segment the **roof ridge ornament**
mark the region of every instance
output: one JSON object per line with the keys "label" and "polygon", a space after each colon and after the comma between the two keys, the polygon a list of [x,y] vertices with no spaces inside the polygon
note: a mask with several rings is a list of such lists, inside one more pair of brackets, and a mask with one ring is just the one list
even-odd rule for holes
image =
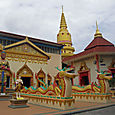
{"label": "roof ridge ornament", "polygon": [[29,41],[27,35],[25,39],[27,41]]}
{"label": "roof ridge ornament", "polygon": [[63,12],[63,4],[62,6],[62,14]]}
{"label": "roof ridge ornament", "polygon": [[98,27],[97,20],[96,21],[96,32],[94,36],[94,38],[101,37],[102,39],[102,34],[100,32]]}
{"label": "roof ridge ornament", "polygon": [[99,29],[98,28],[97,19],[96,21],[96,33],[100,33]]}

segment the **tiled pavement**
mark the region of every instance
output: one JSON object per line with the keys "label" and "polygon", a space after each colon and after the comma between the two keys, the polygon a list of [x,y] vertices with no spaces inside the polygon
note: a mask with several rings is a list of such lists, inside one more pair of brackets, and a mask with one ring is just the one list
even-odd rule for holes
{"label": "tiled pavement", "polygon": [[102,104],[96,103],[80,102],[76,102],[74,108],[75,109],[67,110],[62,110],[50,108],[45,107],[37,105],[31,104],[27,104],[30,106],[27,108],[21,108],[13,109],[8,107],[9,104],[10,106],[10,102],[8,101],[0,101],[0,115],[46,115],[44,114],[50,115],[54,115],[59,114],[59,115],[63,114],[67,114],[78,113],[89,110],[93,110],[109,106],[115,106],[115,99],[112,99],[112,103],[104,104],[100,103]]}

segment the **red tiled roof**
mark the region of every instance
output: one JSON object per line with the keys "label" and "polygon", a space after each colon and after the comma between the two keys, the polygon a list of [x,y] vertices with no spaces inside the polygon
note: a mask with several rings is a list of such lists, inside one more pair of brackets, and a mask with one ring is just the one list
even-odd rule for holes
{"label": "red tiled roof", "polygon": [[99,52],[115,52],[115,47],[107,46],[99,47],[98,45],[97,47],[84,51],[69,57],[64,58],[62,61],[65,62],[70,60],[76,58],[86,55],[96,52],[98,53]]}
{"label": "red tiled roof", "polygon": [[97,46],[113,46],[115,45],[105,39],[101,37],[100,38],[98,37],[99,38],[94,38],[93,41],[84,49],[87,50],[93,48]]}
{"label": "red tiled roof", "polygon": [[79,53],[69,57],[66,57],[61,61],[65,62],[70,60],[76,58],[86,55],[97,52],[97,53],[100,52],[115,52],[115,49],[114,44],[113,44],[105,39],[103,38],[94,38],[94,39],[85,49],[85,51]]}

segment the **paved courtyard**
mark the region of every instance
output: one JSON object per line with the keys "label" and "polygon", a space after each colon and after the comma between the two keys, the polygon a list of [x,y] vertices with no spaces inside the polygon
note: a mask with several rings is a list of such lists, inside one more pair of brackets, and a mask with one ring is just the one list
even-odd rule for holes
{"label": "paved courtyard", "polygon": [[112,103],[104,104],[94,103],[80,102],[76,102],[74,108],[75,109],[67,110],[62,110],[50,108],[37,105],[32,104],[28,104],[29,107],[27,108],[21,108],[13,109],[8,107],[9,104],[10,106],[10,102],[8,101],[0,101],[0,115],[41,115],[39,114],[43,115],[45,114],[50,115],[54,115],[59,114],[57,115],[66,114],[75,114],[80,113],[84,111],[91,110],[97,110],[99,108],[111,107],[115,107],[115,99],[112,99]]}

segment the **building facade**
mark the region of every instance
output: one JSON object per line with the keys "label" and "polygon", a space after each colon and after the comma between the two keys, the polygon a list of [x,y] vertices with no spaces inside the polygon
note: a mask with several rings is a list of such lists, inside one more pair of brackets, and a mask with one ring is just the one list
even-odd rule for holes
{"label": "building facade", "polygon": [[92,82],[98,81],[97,80],[97,71],[102,71],[107,70],[111,71],[112,74],[115,79],[115,48],[114,44],[113,44],[104,38],[103,37],[98,28],[97,22],[96,25],[96,32],[94,36],[94,38],[90,44],[85,48],[83,52],[73,55],[75,56],[68,57],[63,59],[63,63],[67,64],[72,65],[75,67],[75,73],[79,74],[78,75],[73,81],[74,81],[74,85],[78,85],[82,86],[90,84]]}
{"label": "building facade", "polygon": [[[58,72],[56,68],[58,66],[60,69],[62,65],[61,62],[61,50],[63,47],[62,45],[52,42],[42,40],[25,36],[9,33],[0,31],[0,55],[3,50],[6,54],[6,56],[5,60],[0,59],[2,60],[1,61],[0,65],[2,69],[2,66],[4,63],[5,67],[8,63],[9,67],[9,70],[4,73],[6,85],[7,89],[12,89],[15,85],[15,81],[20,77],[21,77],[24,83],[24,86],[28,87],[31,86],[35,86],[37,85],[37,81],[36,76],[47,84],[50,85],[53,80],[54,80],[54,76],[57,75]],[[0,81],[2,78],[2,71],[4,70],[0,69]],[[6,62],[7,64],[5,64]],[[40,87],[40,84],[39,85]]]}

